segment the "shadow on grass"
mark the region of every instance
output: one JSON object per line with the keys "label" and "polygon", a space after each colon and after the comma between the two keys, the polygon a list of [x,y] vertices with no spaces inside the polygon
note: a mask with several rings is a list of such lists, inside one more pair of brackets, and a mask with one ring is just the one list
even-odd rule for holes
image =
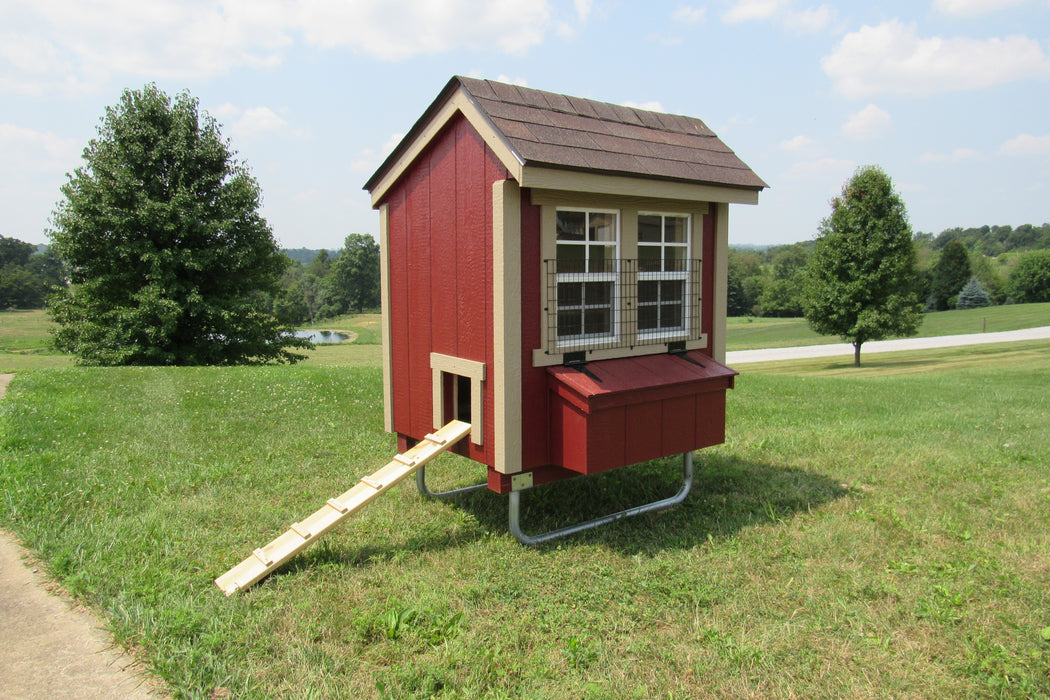
{"label": "shadow on grass", "polygon": [[[626,554],[654,554],[670,548],[688,549],[710,541],[728,538],[746,528],[776,522],[849,495],[849,488],[823,475],[774,465],[750,462],[733,456],[700,452],[696,455],[693,488],[685,501],[664,511],[632,517],[539,546],[540,551],[552,547],[570,547],[582,543],[599,543]],[[538,534],[675,495],[681,485],[681,457],[673,457],[627,467],[596,475],[572,479],[527,491],[522,496],[521,524],[527,534]],[[475,526],[450,530],[436,523],[432,530],[408,533],[401,542],[345,548],[321,544],[289,563],[284,570],[290,572],[323,564],[361,567],[395,558],[402,553],[455,548],[491,535],[508,535],[508,497],[484,491],[442,499],[446,506],[471,515]]]}

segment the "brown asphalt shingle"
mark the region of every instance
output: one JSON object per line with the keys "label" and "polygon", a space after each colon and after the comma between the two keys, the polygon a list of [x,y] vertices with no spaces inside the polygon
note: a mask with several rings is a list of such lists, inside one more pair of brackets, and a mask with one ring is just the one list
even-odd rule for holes
{"label": "brown asphalt shingle", "polygon": [[664,179],[756,189],[768,186],[699,119],[677,115],[670,115],[484,80],[458,77],[452,80],[458,83],[503,136],[510,147],[528,165],[643,176]]}
{"label": "brown asphalt shingle", "polygon": [[768,186],[700,120],[692,117],[665,114],[491,81],[457,76],[453,78],[407,136],[364,187],[370,190],[455,91],[462,90],[491,124],[506,145],[524,165],[640,177],[759,190]]}

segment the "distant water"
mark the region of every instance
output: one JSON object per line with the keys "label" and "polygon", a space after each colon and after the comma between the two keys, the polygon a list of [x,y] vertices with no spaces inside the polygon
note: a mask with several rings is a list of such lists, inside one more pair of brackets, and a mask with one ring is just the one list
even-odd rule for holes
{"label": "distant water", "polygon": [[349,338],[347,335],[333,331],[319,330],[300,330],[294,332],[293,335],[298,338],[304,338],[315,344],[334,344],[343,342]]}

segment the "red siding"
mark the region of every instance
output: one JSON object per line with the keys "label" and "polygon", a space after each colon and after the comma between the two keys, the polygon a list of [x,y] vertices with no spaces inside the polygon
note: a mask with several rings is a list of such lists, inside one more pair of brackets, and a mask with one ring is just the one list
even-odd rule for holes
{"label": "red siding", "polygon": [[[480,362],[492,369],[492,184],[510,175],[465,119],[458,117],[442,130],[387,195],[390,266],[391,361],[393,391],[394,429],[404,438],[420,439],[433,430],[431,351]],[[484,382],[485,428],[482,447],[464,440],[458,451],[486,464],[493,465],[494,423],[492,381]]]}

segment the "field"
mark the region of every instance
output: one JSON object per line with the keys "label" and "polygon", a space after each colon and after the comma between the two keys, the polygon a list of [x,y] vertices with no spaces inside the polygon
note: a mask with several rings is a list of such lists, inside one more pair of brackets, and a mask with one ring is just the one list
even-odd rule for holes
{"label": "field", "polygon": [[[20,370],[0,408],[0,526],[17,533],[68,591],[103,614],[119,643],[133,649],[178,697],[512,698],[895,697],[1050,697],[1050,433],[1050,340],[881,356],[855,371],[846,358],[747,366],[729,398],[727,444],[698,453],[695,489],[683,505],[533,549],[522,548],[506,531],[506,498],[484,492],[446,502],[423,500],[407,482],[245,595],[226,600],[211,580],[392,456],[395,442],[382,432],[378,346],[343,345],[294,367],[100,369],[50,366]],[[526,493],[523,522],[530,533],[673,493],[678,460],[662,460]],[[465,484],[483,475],[475,464],[446,456],[430,471],[434,486]]]}

